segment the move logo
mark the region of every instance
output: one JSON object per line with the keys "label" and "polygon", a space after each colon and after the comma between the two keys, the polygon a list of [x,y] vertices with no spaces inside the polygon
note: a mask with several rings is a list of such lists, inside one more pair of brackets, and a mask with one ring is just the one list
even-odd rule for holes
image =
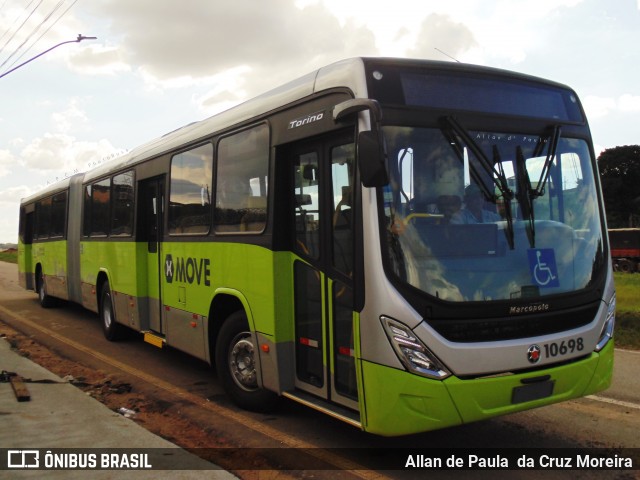
{"label": "move logo", "polygon": [[176,257],[175,261],[170,253],[165,256],[165,277],[167,283],[182,283],[195,284],[199,285],[210,286],[210,259],[190,257]]}

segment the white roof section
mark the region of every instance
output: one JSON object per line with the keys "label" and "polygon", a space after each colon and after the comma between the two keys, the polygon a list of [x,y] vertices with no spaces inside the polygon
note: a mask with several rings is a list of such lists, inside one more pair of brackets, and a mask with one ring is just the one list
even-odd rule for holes
{"label": "white roof section", "polygon": [[77,173],[72,176],[65,178],[54,183],[49,185],[45,188],[36,193],[22,199],[21,198],[21,203],[28,203],[33,200],[46,196],[55,194],[64,191],[68,189],[72,178],[85,175],[83,173]]}

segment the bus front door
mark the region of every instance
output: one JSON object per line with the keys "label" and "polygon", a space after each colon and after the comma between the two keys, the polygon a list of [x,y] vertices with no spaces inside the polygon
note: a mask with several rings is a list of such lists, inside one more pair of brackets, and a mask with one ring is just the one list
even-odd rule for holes
{"label": "bus front door", "polygon": [[148,308],[149,329],[155,332],[163,333],[162,317],[161,278],[164,273],[161,254],[161,246],[163,218],[164,191],[165,183],[164,176],[141,180],[139,192],[138,241],[144,245],[139,246],[143,251],[142,255],[146,258],[147,269],[146,274],[146,281]]}
{"label": "bus front door", "polygon": [[354,302],[353,298],[354,240],[353,196],[354,158],[353,133],[349,132],[295,145],[289,156],[293,182],[290,199],[294,227],[293,244],[294,257],[293,266],[294,291],[295,369],[295,388],[352,409],[358,409],[357,385],[354,352]]}

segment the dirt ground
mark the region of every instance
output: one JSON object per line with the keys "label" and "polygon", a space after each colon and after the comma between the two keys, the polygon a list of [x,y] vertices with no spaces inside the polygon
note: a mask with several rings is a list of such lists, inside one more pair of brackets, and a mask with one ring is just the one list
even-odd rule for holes
{"label": "dirt ground", "polygon": [[[194,453],[205,456],[205,452],[218,448],[233,448],[238,456],[242,455],[242,446],[227,440],[223,432],[218,432],[210,425],[201,425],[181,415],[178,407],[169,402],[147,397],[132,385],[102,371],[94,370],[65,358],[0,321],[0,337],[6,338],[14,350],[79,388],[115,412],[124,407],[136,413],[129,417],[148,430],[187,450],[194,449]],[[252,460],[254,464],[249,467],[257,470],[235,470],[216,458],[216,463],[229,470],[242,479],[278,479],[299,478],[307,475],[295,475],[271,469],[268,459]],[[230,464],[238,464],[237,459],[228,458]]]}

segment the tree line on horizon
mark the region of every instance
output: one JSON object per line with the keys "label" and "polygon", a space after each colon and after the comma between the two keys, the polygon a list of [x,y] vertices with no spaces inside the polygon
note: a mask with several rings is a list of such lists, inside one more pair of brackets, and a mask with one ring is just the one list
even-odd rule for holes
{"label": "tree line on horizon", "polygon": [[608,228],[640,228],[640,145],[627,145],[610,148],[603,151],[597,159],[600,174]]}

